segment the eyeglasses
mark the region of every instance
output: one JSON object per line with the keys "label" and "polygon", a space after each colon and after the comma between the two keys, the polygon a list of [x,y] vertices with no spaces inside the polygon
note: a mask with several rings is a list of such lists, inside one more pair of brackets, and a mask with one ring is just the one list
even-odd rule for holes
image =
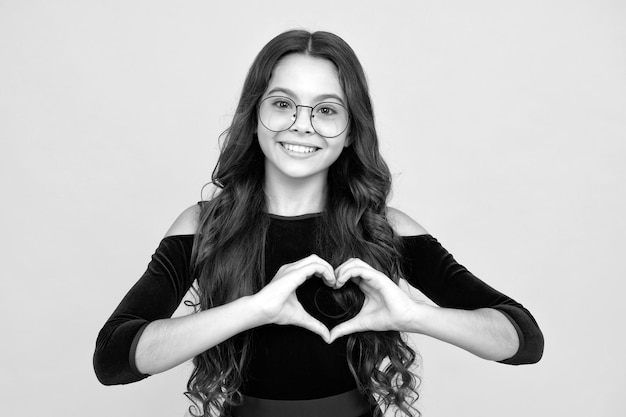
{"label": "eyeglasses", "polygon": [[297,105],[294,101],[287,97],[279,96],[269,96],[261,101],[259,108],[259,118],[263,126],[269,130],[275,132],[281,132],[289,129],[295,124],[298,114],[298,108],[302,107],[311,109],[310,116],[310,123],[316,133],[325,138],[333,138],[339,136],[347,129],[350,118],[349,113],[345,106],[334,102],[321,102],[312,107],[303,105]]}

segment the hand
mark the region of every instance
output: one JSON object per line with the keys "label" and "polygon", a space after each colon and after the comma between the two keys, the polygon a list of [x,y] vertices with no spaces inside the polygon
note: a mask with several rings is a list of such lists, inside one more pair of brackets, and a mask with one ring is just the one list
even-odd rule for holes
{"label": "hand", "polygon": [[352,333],[365,331],[406,330],[409,326],[415,304],[392,280],[360,259],[352,258],[342,264],[335,270],[336,282],[334,288],[341,288],[349,280],[354,281],[365,295],[364,303],[359,313],[354,317],[334,327],[330,332],[330,343],[338,338]]}
{"label": "hand", "polygon": [[284,265],[280,268],[270,283],[255,295],[268,322],[283,325],[295,325],[309,330],[321,336],[327,343],[330,339],[330,334],[327,327],[304,310],[295,293],[297,288],[310,278],[314,276],[321,277],[328,286],[335,288],[337,283],[332,266],[317,255],[311,255],[293,263]]}

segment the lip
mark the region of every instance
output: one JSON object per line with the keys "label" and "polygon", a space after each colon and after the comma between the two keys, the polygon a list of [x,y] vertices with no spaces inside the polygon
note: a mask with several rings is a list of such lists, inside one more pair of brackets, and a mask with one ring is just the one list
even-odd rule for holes
{"label": "lip", "polygon": [[[287,141],[281,141],[277,143],[281,150],[291,157],[305,159],[314,156],[321,148],[318,146],[312,144]],[[312,148],[316,149],[312,152],[304,153],[300,152],[297,152],[289,150],[283,146],[285,144],[297,146],[303,146]]]}
{"label": "lip", "polygon": [[299,142],[287,141],[279,141],[279,143],[282,147],[283,144],[287,144],[297,146],[301,146],[315,148],[317,150],[321,149],[321,147],[317,145],[310,143]]}

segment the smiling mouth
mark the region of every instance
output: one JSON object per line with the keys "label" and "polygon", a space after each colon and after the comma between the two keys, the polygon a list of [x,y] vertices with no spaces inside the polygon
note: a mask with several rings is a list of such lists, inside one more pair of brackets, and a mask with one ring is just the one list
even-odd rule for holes
{"label": "smiling mouth", "polygon": [[283,142],[280,142],[281,146],[287,150],[293,152],[305,154],[312,153],[316,151],[320,148],[301,145],[297,145]]}

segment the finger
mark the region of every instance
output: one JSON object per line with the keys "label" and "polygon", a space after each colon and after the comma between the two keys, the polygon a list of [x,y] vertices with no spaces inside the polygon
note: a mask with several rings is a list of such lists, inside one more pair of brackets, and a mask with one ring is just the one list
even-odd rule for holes
{"label": "finger", "polygon": [[314,276],[320,277],[328,287],[334,287],[336,284],[336,277],[333,271],[323,264],[313,263],[300,268],[302,269],[299,272],[301,275],[302,280],[301,280],[300,284]]}
{"label": "finger", "polygon": [[[374,268],[364,261],[358,258],[351,258],[334,270],[337,279],[348,271],[349,271],[355,268],[360,268],[361,271],[381,272]],[[354,273],[351,274],[351,276],[346,277],[342,282],[338,283],[341,287],[350,279],[355,277]]]}
{"label": "finger", "polygon": [[311,263],[320,263],[326,265],[332,272],[333,268],[327,261],[315,254],[311,254],[311,255],[291,263],[286,264],[282,265],[280,269],[286,270],[290,270],[297,269],[303,266],[307,265]]}
{"label": "finger", "polygon": [[360,259],[356,258],[349,258],[349,259],[345,261],[334,270],[334,271],[337,276],[341,274],[344,270],[348,268],[352,265],[357,261]]}
{"label": "finger", "polygon": [[317,263],[324,265],[328,273],[328,274],[322,276],[326,284],[331,287],[335,286],[336,280],[336,276],[333,268],[331,264],[324,259],[315,254],[308,256],[312,259]]}
{"label": "finger", "polygon": [[298,263],[306,264],[311,262],[325,264],[332,272],[333,268],[329,262],[315,254],[312,254],[304,258],[297,262]]}
{"label": "finger", "polygon": [[361,283],[364,281],[371,285],[375,282],[386,276],[382,273],[368,266],[364,266],[361,264],[356,264],[343,270],[337,275],[336,282],[336,288],[341,288],[349,280],[353,280],[361,287],[362,287]]}
{"label": "finger", "polygon": [[307,257],[300,260],[293,264],[293,268],[303,268],[312,265],[323,266],[326,270],[321,274],[318,268],[316,274],[321,276],[324,280],[326,284],[332,287],[335,283],[336,279],[335,273],[333,268],[327,261],[315,254],[312,254]]}
{"label": "finger", "polygon": [[321,277],[328,286],[333,287],[336,285],[336,277],[332,269],[329,265],[323,263],[315,262],[311,262],[300,267],[298,271],[298,277],[297,281],[299,285],[313,276],[317,276]]}

